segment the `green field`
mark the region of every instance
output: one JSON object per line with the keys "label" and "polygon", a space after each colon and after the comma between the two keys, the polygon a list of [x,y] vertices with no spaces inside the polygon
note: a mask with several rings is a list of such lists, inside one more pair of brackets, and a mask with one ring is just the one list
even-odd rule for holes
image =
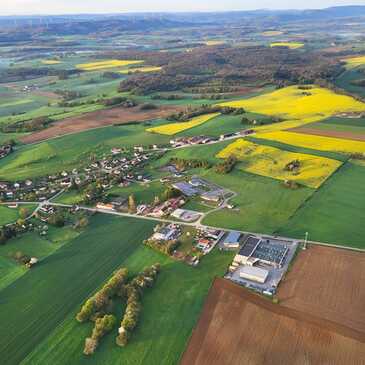
{"label": "green field", "polygon": [[329,179],[325,182],[322,186],[294,215],[277,233],[291,237],[304,238],[305,232],[309,232],[309,239],[312,240],[360,248],[365,248],[364,236],[365,234],[364,215],[365,207],[365,195],[362,190],[361,187],[365,179],[365,166],[357,165],[349,162],[344,165]]}
{"label": "green field", "polygon": [[91,130],[77,134],[69,135],[32,145],[23,146],[5,159],[0,160],[0,179],[15,180],[44,176],[53,173],[79,166],[80,164],[84,165],[91,154],[110,153],[110,149],[115,146],[130,147],[142,142],[146,145],[157,143],[166,143],[170,140],[165,136],[158,135],[145,132],[145,126],[141,124],[136,125],[114,126]]}
{"label": "green field", "polygon": [[158,181],[144,184],[136,184],[134,183],[127,187],[115,187],[109,190],[108,193],[118,195],[126,198],[130,195],[133,194],[135,198],[136,204],[152,204],[155,197],[161,195],[165,189],[164,185],[163,185]]}
{"label": "green field", "polygon": [[6,224],[16,222],[19,217],[19,209],[21,208],[25,208],[29,210],[29,214],[36,207],[30,204],[28,205],[22,205],[21,207],[15,208],[8,208],[7,206],[1,205],[0,206],[0,227]]}
{"label": "green field", "polygon": [[[177,363],[199,314],[205,297],[215,275],[223,275],[227,266],[232,258],[232,254],[215,251],[208,256],[197,269],[175,261],[141,245],[142,240],[152,232],[153,223],[130,219],[113,218],[97,215],[92,221],[89,229],[46,258],[36,267],[2,290],[0,295],[7,300],[0,303],[1,338],[0,343],[0,354],[3,364],[16,364],[21,362],[25,364],[70,364],[87,362],[109,364],[141,364],[147,361],[151,364],[172,364]],[[82,353],[85,338],[90,334],[91,324],[80,325],[74,318],[83,301],[102,284],[117,267],[126,266],[134,273],[155,262],[161,262],[162,268],[155,287],[147,292],[143,299],[142,317],[129,345],[125,348],[120,348],[115,345],[116,329],[102,341],[96,353],[90,358],[86,358]],[[115,304],[120,319],[121,302]],[[31,301],[24,305],[24,298],[31,298]]]}
{"label": "green field", "polygon": [[349,132],[358,135],[365,135],[365,118],[330,118],[321,122],[313,123],[305,126],[312,129],[317,129],[321,131]]}
{"label": "green field", "polygon": [[[1,337],[0,344],[0,354],[3,364],[17,364],[23,359],[61,323],[70,312],[75,310],[87,296],[103,283],[108,276],[118,267],[123,264],[124,260],[137,249],[141,242],[151,231],[153,224],[130,220],[111,219],[104,216],[97,216],[92,221],[88,230],[62,247],[53,254],[47,257],[38,265],[1,291],[1,297],[7,299],[0,304]],[[24,298],[32,298],[25,306]]]}
{"label": "green field", "polygon": [[46,237],[41,237],[38,233],[32,232],[27,233],[12,239],[5,244],[7,245],[0,246],[0,289],[1,289],[7,286],[17,279],[27,271],[24,265],[18,264],[13,258],[15,253],[19,251],[26,255],[40,259],[43,259],[54,252],[62,246],[78,236],[79,232],[69,227],[65,227],[61,229],[50,227],[50,228]]}
{"label": "green field", "polygon": [[359,95],[360,97],[364,97],[365,95],[365,87],[354,85],[353,86],[352,81],[355,81],[361,79],[365,79],[365,75],[360,71],[362,67],[357,67],[359,68],[355,68],[347,70],[338,77],[335,81],[336,86],[337,86],[344,89],[349,92]]}
{"label": "green field", "polygon": [[284,187],[282,182],[272,179],[235,170],[227,175],[220,175],[210,171],[203,175],[207,179],[239,194],[230,200],[239,210],[233,210],[225,209],[209,214],[203,221],[204,224],[219,227],[265,233],[272,233],[287,222],[290,217],[307,198],[313,193],[313,189],[303,187],[297,190],[292,190]]}
{"label": "green field", "polygon": [[311,128],[313,126],[319,125],[321,126],[325,124],[334,126],[347,127],[351,128],[352,127],[358,127],[365,128],[365,118],[350,118],[336,117],[332,117],[317,123],[310,124]]}

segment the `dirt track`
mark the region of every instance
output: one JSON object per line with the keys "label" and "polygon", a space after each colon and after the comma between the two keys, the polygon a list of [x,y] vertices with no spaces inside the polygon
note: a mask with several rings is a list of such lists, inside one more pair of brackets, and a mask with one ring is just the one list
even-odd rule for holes
{"label": "dirt track", "polygon": [[289,130],[289,131],[299,133],[314,135],[327,137],[331,137],[343,139],[353,140],[365,142],[365,134],[359,134],[351,132],[342,131],[330,130],[321,130],[316,128],[312,128],[303,126],[303,127],[294,128]]}
{"label": "dirt track", "polygon": [[289,308],[280,305],[276,305],[224,279],[216,279],[209,293],[201,316],[181,360],[181,365],[233,365],[268,364],[272,365],[281,364],[359,364],[365,357],[365,333]]}
{"label": "dirt track", "polygon": [[79,132],[95,128],[116,124],[121,124],[133,122],[141,122],[159,118],[163,118],[182,108],[174,106],[162,106],[157,109],[142,111],[137,108],[123,108],[119,107],[91,112],[77,117],[67,118],[53,123],[49,128],[27,135],[20,139],[22,143],[33,143],[60,136]]}

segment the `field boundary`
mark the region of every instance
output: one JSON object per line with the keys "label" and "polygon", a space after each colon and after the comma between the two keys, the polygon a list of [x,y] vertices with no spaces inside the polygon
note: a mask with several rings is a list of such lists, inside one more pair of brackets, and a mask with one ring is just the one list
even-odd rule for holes
{"label": "field boundary", "polygon": [[[215,278],[210,290],[207,296],[199,319],[193,331],[188,344],[181,357],[180,364],[187,364],[184,359],[185,356],[189,359],[195,359],[203,344],[209,325],[214,314],[214,310],[221,294],[225,290],[264,309],[274,313],[278,315],[287,317],[299,321],[305,322],[325,330],[333,332],[345,337],[351,338],[365,344],[365,333],[329,320],[325,319],[297,310],[277,304],[273,304],[271,301],[251,292],[228,280],[220,278]],[[190,343],[194,334],[196,333],[194,346],[190,347]]]}

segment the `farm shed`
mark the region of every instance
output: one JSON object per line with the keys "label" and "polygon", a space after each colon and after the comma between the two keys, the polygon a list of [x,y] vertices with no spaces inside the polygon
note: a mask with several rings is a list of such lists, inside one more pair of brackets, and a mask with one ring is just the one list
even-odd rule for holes
{"label": "farm shed", "polygon": [[260,283],[265,283],[269,273],[267,270],[261,268],[250,266],[243,266],[240,270],[240,277],[244,279],[246,279]]}

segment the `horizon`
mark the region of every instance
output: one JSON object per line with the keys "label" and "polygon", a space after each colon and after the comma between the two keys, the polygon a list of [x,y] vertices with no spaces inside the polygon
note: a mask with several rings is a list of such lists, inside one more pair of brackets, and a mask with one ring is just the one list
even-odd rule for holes
{"label": "horizon", "polygon": [[[98,2],[92,0],[87,6],[89,10],[85,13],[84,9],[85,5],[81,5],[76,4],[70,0],[62,0],[61,2],[49,4],[43,0],[5,0],[0,11],[0,17],[13,16],[56,16],[79,15],[114,15],[131,14],[192,13],[238,12],[243,11],[289,11],[312,10],[319,10],[334,7],[359,6],[365,6],[364,1],[352,0],[307,0],[305,8],[302,1],[294,1],[283,0],[276,2],[269,0],[260,1],[259,5],[254,1],[249,1],[243,6],[239,4],[240,0],[232,0],[225,4],[221,4],[214,0],[197,5],[192,1],[187,0],[182,4],[174,5],[174,9],[167,5],[165,0],[156,1],[151,8],[151,4],[145,5],[143,1],[125,1],[122,9],[120,4],[115,0],[107,0],[108,6],[104,1],[103,6]],[[31,9],[30,11],[24,11],[24,8]],[[108,9],[104,10],[106,6]]]}

